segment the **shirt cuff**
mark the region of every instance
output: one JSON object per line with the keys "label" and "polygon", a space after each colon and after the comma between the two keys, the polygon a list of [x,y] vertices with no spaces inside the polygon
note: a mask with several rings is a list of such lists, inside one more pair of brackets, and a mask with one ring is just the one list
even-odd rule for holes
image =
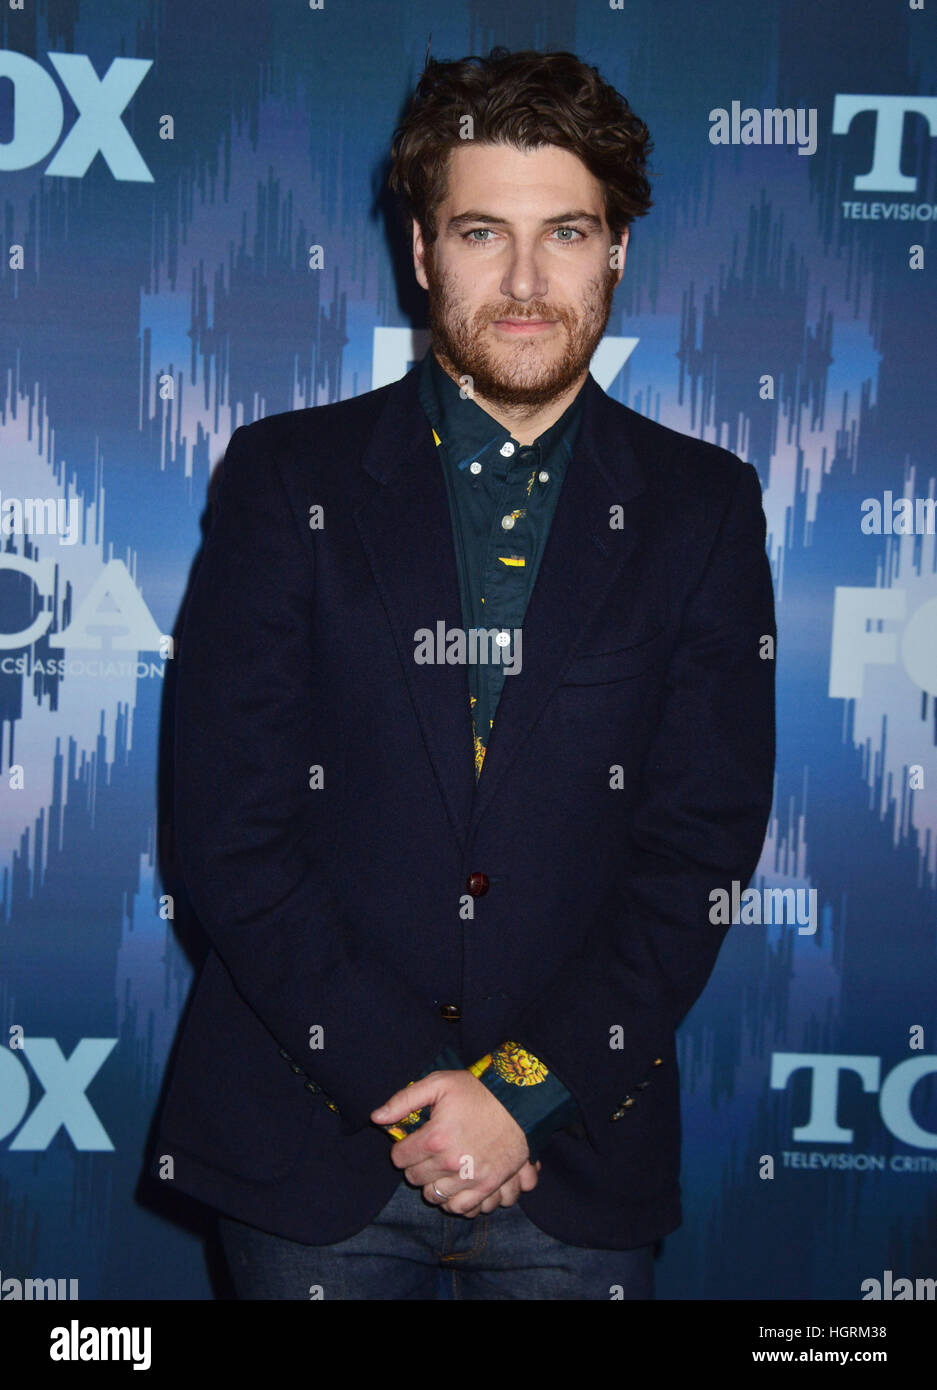
{"label": "shirt cuff", "polygon": [[[425,1106],[418,1110],[411,1112],[406,1116],[392,1124],[382,1127],[397,1141],[404,1138],[429,1120],[431,1107]],[[454,1048],[447,1044],[437,1055],[433,1062],[413,1080],[420,1080],[434,1070],[465,1070],[465,1064]]]}
{"label": "shirt cuff", "polygon": [[515,1041],[506,1041],[469,1068],[505,1107],[523,1130],[527,1139],[531,1163],[535,1162],[555,1130],[576,1122],[580,1119],[578,1106],[565,1085],[536,1058]]}

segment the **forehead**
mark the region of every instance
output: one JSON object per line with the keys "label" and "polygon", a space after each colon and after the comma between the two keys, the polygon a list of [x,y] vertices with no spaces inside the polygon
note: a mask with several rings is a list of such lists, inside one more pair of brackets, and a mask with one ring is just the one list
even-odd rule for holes
{"label": "forehead", "polygon": [[451,150],[447,168],[447,196],[440,208],[447,215],[455,215],[470,206],[508,217],[513,210],[519,214],[533,210],[544,215],[574,207],[590,210],[601,216],[604,209],[602,186],[579,158],[570,151],[551,145],[527,151],[509,145],[467,142]]}

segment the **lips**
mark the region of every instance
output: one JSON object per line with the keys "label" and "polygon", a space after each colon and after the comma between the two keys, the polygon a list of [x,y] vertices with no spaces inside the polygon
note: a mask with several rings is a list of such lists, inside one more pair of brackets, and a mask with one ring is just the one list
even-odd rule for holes
{"label": "lips", "polygon": [[503,331],[535,333],[539,331],[543,331],[554,325],[555,321],[538,319],[503,319],[493,321],[494,326],[501,328]]}

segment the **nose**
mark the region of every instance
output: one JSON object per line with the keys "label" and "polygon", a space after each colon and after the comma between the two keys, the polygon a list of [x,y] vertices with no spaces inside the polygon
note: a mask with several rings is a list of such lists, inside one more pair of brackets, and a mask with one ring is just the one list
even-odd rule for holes
{"label": "nose", "polygon": [[547,278],[540,260],[540,254],[536,246],[515,242],[510,259],[500,286],[501,293],[507,298],[519,304],[524,304],[533,299],[542,299],[546,297],[548,290]]}

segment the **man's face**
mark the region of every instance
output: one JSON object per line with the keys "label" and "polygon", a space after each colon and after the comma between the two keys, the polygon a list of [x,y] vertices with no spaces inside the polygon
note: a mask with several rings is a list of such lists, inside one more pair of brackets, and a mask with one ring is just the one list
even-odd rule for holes
{"label": "man's face", "polygon": [[610,234],[605,218],[602,186],[575,155],[552,145],[526,152],[510,146],[466,143],[450,153],[447,196],[437,212],[437,241],[428,247],[418,224],[414,223],[414,258],[417,280],[429,293],[429,318],[433,348],[443,365],[459,376],[471,376],[473,392],[497,405],[539,407],[549,404],[583,377],[608,323],[614,289],[621,278],[629,230],[621,236],[620,268],[610,269]]}

